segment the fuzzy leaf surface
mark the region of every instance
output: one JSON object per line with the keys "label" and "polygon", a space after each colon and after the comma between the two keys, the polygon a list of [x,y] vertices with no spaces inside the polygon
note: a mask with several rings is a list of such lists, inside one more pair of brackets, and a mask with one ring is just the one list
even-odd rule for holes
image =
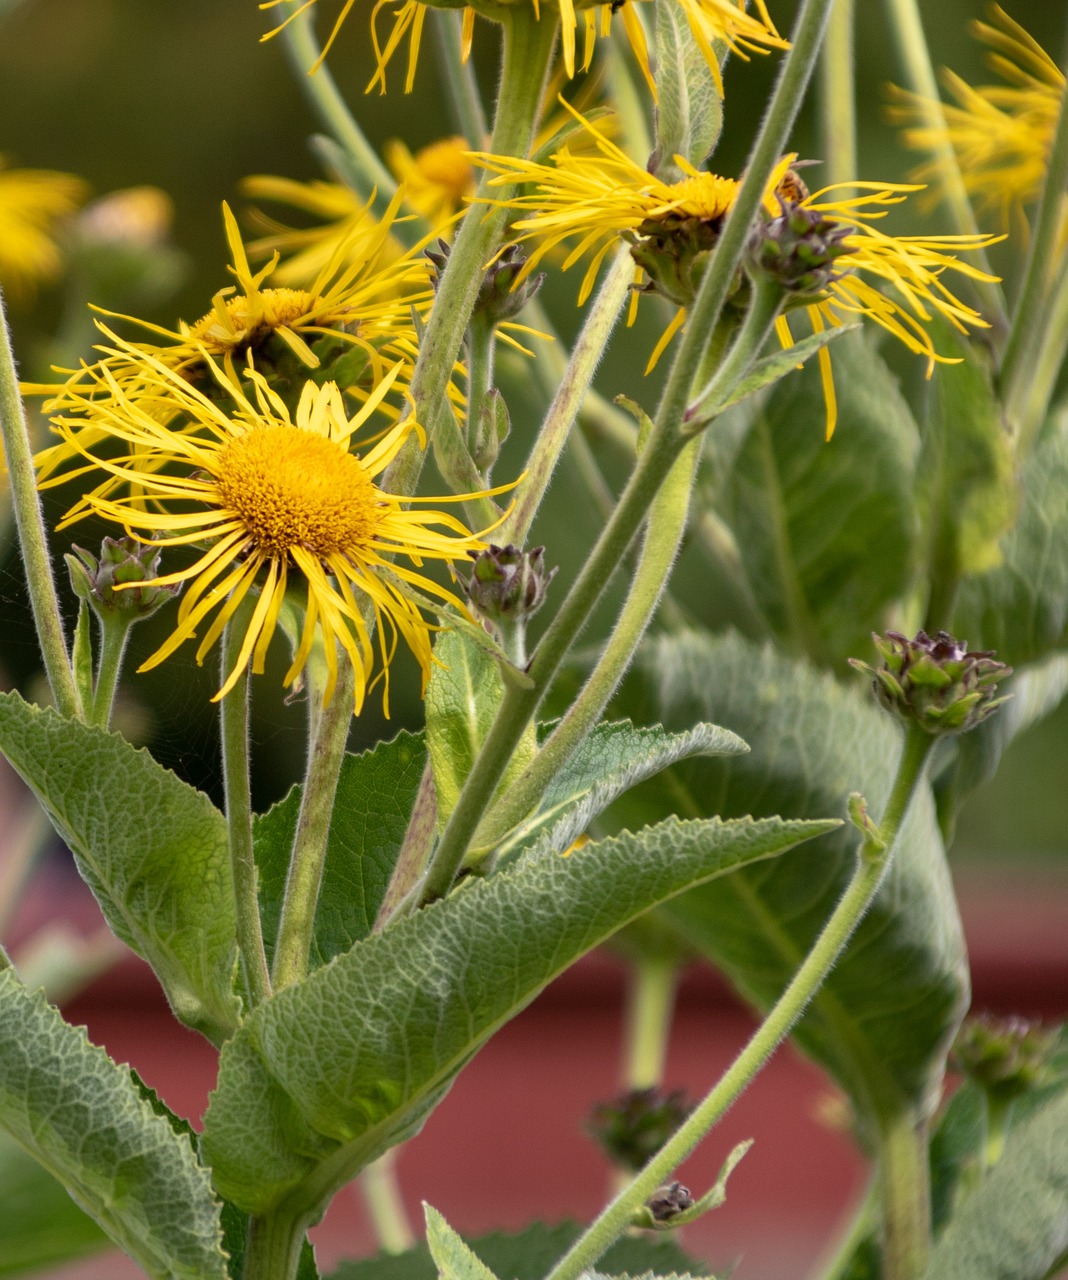
{"label": "fuzzy leaf surface", "polygon": [[462,886],[448,897],[392,924],[258,1007],[223,1049],[218,1084],[205,1117],[204,1150],[223,1195],[241,1207],[258,1213],[281,1203],[299,1219],[317,1212],[328,1195],[384,1150],[418,1130],[460,1070],[486,1040],[571,963],[632,919],[691,885],[776,854],[830,829],[833,823],[733,822],[680,822],[672,818],[657,827],[590,845],[568,859],[550,853]]}
{"label": "fuzzy leaf surface", "polygon": [[449,1225],[441,1214],[429,1205],[425,1205],[426,1233],[428,1247],[442,1280],[497,1280],[496,1276],[477,1255]]}
{"label": "fuzzy leaf surface", "polygon": [[778,639],[822,663],[838,663],[847,655],[864,653],[872,629],[881,629],[884,609],[907,585],[915,527],[913,484],[919,432],[889,370],[861,334],[851,332],[834,344],[833,365],[839,401],[839,428],[828,443],[817,425],[823,421],[823,393],[817,368],[807,367],[780,381],[767,396],[737,454],[725,495],[725,518],[732,529],[754,598]]}
{"label": "fuzzy leaf surface", "polygon": [[[656,641],[643,665],[655,712],[669,726],[712,715],[738,730],[751,745],[751,754],[724,760],[692,761],[673,770],[668,784],[633,791],[614,810],[627,825],[655,819],[667,803],[690,816],[768,812],[773,807],[795,817],[844,810],[848,793],[860,790],[877,818],[889,791],[900,748],[900,730],[864,698],[808,666],[731,636],[718,639],[692,633]],[[929,789],[923,785],[912,803],[890,873],[875,902],[794,1033],[802,1046],[832,1072],[865,1117],[931,1105],[940,1083],[945,1051],[969,998],[964,943]],[[777,862],[745,869],[672,901],[664,913],[683,938],[721,968],[756,1007],[767,1009],[782,992],[833,909],[853,871],[857,832],[846,827]]]}
{"label": "fuzzy leaf surface", "polygon": [[697,43],[681,6],[661,5],[656,10],[655,33],[656,81],[659,101],[656,106],[656,146],[654,171],[666,181],[675,181],[683,175],[673,158],[678,154],[697,168],[716,146],[722,126],[723,114],[720,94],[704,55]]}
{"label": "fuzzy leaf surface", "polygon": [[1068,1091],[1064,1091],[1010,1132],[1002,1157],[974,1191],[962,1200],[933,1249],[924,1280],[1044,1280],[1068,1254]]}
{"label": "fuzzy leaf surface", "polygon": [[218,1042],[236,1026],[239,1007],[232,988],[236,962],[236,929],[225,819],[207,798],[119,736],[26,703],[15,692],[0,694],[0,749],[31,788],[73,854],[79,870],[96,897],[112,931],[152,965],[178,1018]]}
{"label": "fuzzy leaf surface", "polygon": [[659,726],[639,727],[626,720],[597,726],[581,744],[547,790],[535,814],[507,835],[498,847],[503,857],[521,850],[565,850],[612,801],[627,790],[682,759],[692,756],[741,754],[747,750],[745,743],[731,732],[710,724],[699,724],[682,733],[667,733]]}
{"label": "fuzzy leaf surface", "polygon": [[0,1121],[14,1139],[66,1187],[73,1199],[90,1214],[111,1239],[143,1266],[150,1276],[179,1280],[226,1280],[226,1264],[221,1248],[220,1207],[214,1196],[207,1171],[198,1163],[189,1139],[175,1133],[167,1119],[155,1112],[126,1071],[88,1041],[83,1028],[70,1027],[40,993],[29,993],[12,969],[0,970],[0,1016],[5,1031],[0,1041]]}
{"label": "fuzzy leaf surface", "polygon": [[[399,852],[424,765],[427,750],[420,736],[404,733],[359,755],[347,754],[343,760],[330,830],[310,954],[310,964],[317,968],[369,934]],[[269,963],[273,957],[290,855],[302,794],[299,785],[267,813],[254,818],[254,840],[265,947]]]}
{"label": "fuzzy leaf surface", "polygon": [[1022,506],[1014,528],[1001,540],[1002,563],[963,582],[954,617],[955,634],[966,637],[972,648],[995,649],[1000,659],[1018,667],[1045,657],[1051,650],[1068,646],[1068,501],[1068,414],[1064,414],[1032,451],[1021,471]]}

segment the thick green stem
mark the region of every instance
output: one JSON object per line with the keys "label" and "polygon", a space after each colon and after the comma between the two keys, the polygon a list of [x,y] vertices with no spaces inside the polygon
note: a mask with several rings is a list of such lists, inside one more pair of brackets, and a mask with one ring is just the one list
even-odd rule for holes
{"label": "thick green stem", "polygon": [[389,1254],[402,1254],[415,1245],[415,1238],[404,1207],[396,1175],[396,1149],[392,1149],[364,1168],[359,1177],[359,1184],[382,1250]]}
{"label": "thick green stem", "polygon": [[1046,419],[1056,386],[1063,368],[1068,345],[1068,263],[1064,263],[1058,275],[1044,319],[1041,324],[1037,350],[1032,362],[1030,379],[1017,382],[1005,404],[1006,418],[1017,426],[1019,435],[1018,454],[1024,456],[1038,435]]}
{"label": "thick green stem", "polygon": [[[1057,262],[1056,245],[1063,224],[1066,188],[1068,184],[1068,92],[1061,96],[1060,111],[1047,162],[1045,180],[1029,250],[1023,285],[1017,301],[999,372],[999,382],[1006,405],[1018,405],[1026,399],[1026,391],[1033,377],[1035,355],[1039,347],[1047,306],[1051,269]],[[1009,425],[1018,430],[1019,424],[1011,421]]]}
{"label": "thick green stem", "polygon": [[[858,178],[857,163],[854,47],[854,0],[836,0],[829,24],[820,62],[820,137],[827,184],[846,183]],[[822,176],[819,185],[825,185]]]}
{"label": "thick green stem", "polygon": [[839,902],[798,971],[774,1007],[725,1074],[668,1142],[615,1198],[548,1275],[547,1280],[578,1280],[625,1230],[632,1216],[659,1186],[666,1182],[740,1095],[796,1023],[844,949],[855,928],[866,913],[889,868],[893,848],[909,802],[923,774],[924,764],[934,739],[919,729],[908,729],[895,781],[878,836],[873,832],[863,840],[858,851],[856,870]]}
{"label": "thick green stem", "polygon": [[532,522],[546,491],[562,450],[588,391],[598,364],[604,353],[625,301],[634,275],[634,264],[626,247],[621,247],[596,297],[572,351],[525,467],[525,477],[513,511],[500,532],[500,539],[521,546],[525,544]]}
{"label": "thick green stem", "polygon": [[[362,195],[369,196],[374,190],[378,207],[385,208],[396,189],[396,183],[365,136],[325,65],[320,65],[314,73],[309,70],[320,61],[322,50],[315,36],[311,12],[305,11],[292,18],[280,33],[283,40],[298,83],[314,112],[345,153],[362,182]],[[289,0],[287,7],[297,8],[298,0]]]}
{"label": "thick green stem", "polygon": [[[946,125],[937,82],[925,36],[917,0],[885,0],[890,24],[907,84],[922,101],[925,127],[942,140],[933,152],[939,175],[939,190],[944,193],[955,232],[964,235],[979,235],[979,229],[966,189],[956,154],[946,134]],[[968,281],[997,337],[1003,337],[1009,329],[1003,294],[997,281],[973,280]],[[989,262],[984,251],[976,250],[972,259],[982,270],[990,274]]]}
{"label": "thick green stem", "polygon": [[296,1274],[304,1238],[303,1225],[289,1216],[277,1211],[251,1218],[243,1275],[247,1280],[291,1280]]}
{"label": "thick green stem", "polygon": [[462,16],[460,11],[435,8],[431,11],[438,38],[434,43],[438,56],[442,82],[448,95],[453,115],[459,129],[473,150],[482,150],[485,146],[489,131],[481,96],[471,60],[463,60],[461,34]]}
{"label": "thick green stem", "polygon": [[483,410],[486,406],[488,393],[493,384],[496,337],[494,324],[476,310],[472,315],[466,337],[467,365],[467,447],[476,458],[476,466],[480,466],[475,445],[481,434]]}
{"label": "thick green stem", "polygon": [[0,428],[31,607],[47,677],[58,710],[68,718],[80,717],[82,712],[63,629],[34,469],[29,433],[20,394],[16,369],[4,307],[3,295],[0,291]]}
{"label": "thick green stem", "polygon": [[[237,937],[250,1003],[254,1008],[271,994],[271,984],[264,947],[258,901],[257,874],[253,849],[249,759],[249,675],[246,671],[220,703],[220,713],[225,804],[236,917]],[[226,625],[222,650],[222,669],[224,676],[229,673],[239,654],[248,618],[248,610],[240,607]]]}
{"label": "thick green stem", "polygon": [[101,645],[95,681],[90,723],[108,728],[112,709],[131,628],[125,621],[101,620]]}
{"label": "thick green stem", "polygon": [[673,957],[652,956],[641,958],[631,966],[625,1034],[625,1053],[622,1071],[624,1087],[628,1090],[641,1090],[657,1087],[662,1083],[670,1033],[678,975],[678,965]]}
{"label": "thick green stem", "polygon": [[337,683],[330,700],[319,714],[304,780],[299,813],[284,894],[272,974],[274,985],[279,989],[302,980],[307,975],[310,948],[339,776],[352,717],[355,678],[352,665],[346,655],[339,653]]}
{"label": "thick green stem", "polygon": [[928,1145],[924,1124],[909,1112],[903,1112],[881,1127],[879,1137],[879,1179],[882,1226],[882,1280],[918,1280],[925,1270],[930,1247],[930,1202]]}
{"label": "thick green stem", "polygon": [[[759,356],[781,310],[785,295],[780,285],[765,278],[751,280],[752,292],[751,301],[741,328],[723,360],[714,360],[710,377],[685,415],[689,428],[719,414],[722,405],[749,371]],[[706,358],[702,369],[710,367]],[[721,325],[718,331],[723,332],[725,326]]]}

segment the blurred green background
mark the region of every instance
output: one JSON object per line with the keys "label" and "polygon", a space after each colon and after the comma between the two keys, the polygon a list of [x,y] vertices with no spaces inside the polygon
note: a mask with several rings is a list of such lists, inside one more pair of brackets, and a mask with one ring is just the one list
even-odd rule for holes
{"label": "blurred green background", "polygon": [[[0,150],[16,165],[64,170],[84,176],[96,195],[146,183],[167,190],[175,205],[174,240],[189,262],[185,284],[145,318],[165,324],[205,313],[212,293],[226,282],[220,201],[239,203],[238,184],[247,174],[268,173],[309,180],[322,174],[307,140],[316,127],[279,41],[258,43],[273,18],[246,0],[0,0]],[[957,859],[1031,858],[1068,865],[1068,797],[1063,763],[1068,756],[1068,709],[1063,708],[1011,748],[996,784],[970,803],[962,819],[954,855]],[[159,759],[194,783],[217,793],[214,719],[207,699],[218,685],[213,662],[200,672],[186,649],[151,674],[127,677],[135,698],[128,706]],[[333,71],[373,142],[400,136],[414,149],[445,132],[439,69],[429,42],[424,48],[415,93],[403,94],[403,53],[392,68],[389,95],[362,95],[373,65],[365,13],[369,0],[351,16],[330,58]],[[913,163],[883,119],[884,85],[898,76],[880,4],[858,0],[862,178],[903,179]],[[255,737],[262,769],[256,801],[260,809],[279,797],[300,772],[302,708],[266,694],[258,699]],[[758,58],[747,64],[733,59],[727,74],[726,126],[715,166],[727,175],[739,172],[775,68],[774,58]],[[16,553],[8,542],[0,566],[0,681],[29,690],[38,665]],[[565,583],[596,531],[596,515],[563,468],[536,537],[549,544],[548,560],[562,564]],[[982,52],[966,28],[983,10],[970,0],[934,0],[923,6],[936,61],[972,80],[983,79]],[[63,320],[63,290],[56,287],[13,317],[24,375],[44,375],[50,335]],[[615,339],[599,383],[605,390],[653,398],[640,373],[650,346],[645,338],[630,332]],[[392,721],[386,726],[372,703],[352,734],[354,747],[421,720],[413,666],[395,671]],[[1065,37],[1064,6],[1041,0],[1014,0],[1007,8],[1056,57]],[[563,334],[575,331],[577,275],[553,280],[544,301]],[[476,37],[476,63],[483,85],[493,87],[497,33],[480,21]],[[158,617],[135,636],[135,656],[149,653],[167,631],[167,617]],[[509,477],[529,423],[514,402],[515,438],[497,473]],[[816,152],[811,120],[804,117],[794,143],[803,156]],[[770,0],[779,28],[789,30],[794,5],[786,0]],[[319,0],[323,26],[337,13],[340,0]],[[84,526],[74,539],[92,548],[102,531]],[[63,494],[49,497],[50,514],[63,510]],[[268,677],[260,686],[273,691],[281,681]]]}

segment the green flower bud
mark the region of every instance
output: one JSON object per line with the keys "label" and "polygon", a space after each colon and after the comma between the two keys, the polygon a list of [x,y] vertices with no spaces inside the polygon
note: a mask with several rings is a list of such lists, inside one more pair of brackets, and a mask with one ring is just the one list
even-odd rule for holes
{"label": "green flower bud", "polygon": [[958,1032],[952,1051],[954,1065],[994,1100],[1005,1103],[1043,1086],[1052,1079],[1051,1061],[1058,1042],[1058,1031],[1015,1016],[979,1015],[966,1019]]}
{"label": "green flower bud", "polygon": [[888,632],[885,638],[873,634],[873,641],[884,661],[882,668],[874,668],[856,658],[848,660],[853,667],[873,677],[873,689],[881,704],[905,720],[914,722],[931,734],[963,732],[975,727],[1007,699],[995,696],[997,684],[1011,673],[1012,668],[994,659],[992,651],[969,652],[964,644],[942,630],[931,637],[921,630],[911,640],[896,632]]}
{"label": "green flower bud", "polygon": [[[520,283],[516,283],[528,259],[515,244],[506,247],[485,271],[475,303],[474,312],[493,325],[515,318],[537,293],[546,277],[544,272],[527,276]],[[426,255],[433,265],[435,287],[448,259],[450,248],[448,243],[439,239],[437,250],[426,250]]]}
{"label": "green flower bud", "polygon": [[557,572],[556,567],[547,572],[544,565],[544,547],[537,547],[527,553],[512,545],[501,548],[491,544],[483,552],[470,553],[474,561],[470,577],[464,583],[469,598],[483,616],[492,620],[514,619],[523,620],[533,615],[543,603],[548,585]]}
{"label": "green flower bud", "polygon": [[[709,218],[674,212],[654,219],[647,219],[637,229],[638,239],[631,246],[631,256],[649,277],[648,291],[658,292],[680,307],[687,307],[692,304],[705,271],[709,254],[716,248],[725,217]],[[743,282],[743,277],[739,275],[739,287]]]}
{"label": "green flower bud", "polygon": [[[666,1093],[653,1087],[631,1091],[609,1102],[594,1107],[588,1126],[590,1133],[600,1144],[614,1164],[635,1172],[642,1168],[664,1145],[693,1111],[682,1089]],[[671,1212],[679,1213],[684,1205],[677,1207]]]}
{"label": "green flower bud", "polygon": [[87,602],[104,621],[123,618],[130,625],[149,616],[178,594],[180,587],[147,585],[140,587],[125,587],[121,584],[149,583],[158,577],[160,552],[129,537],[117,539],[104,537],[99,560],[87,550],[73,545],[74,555],[66,554],[65,558],[76,595]]}
{"label": "green flower bud", "polygon": [[780,192],[779,197],[781,212],[779,216],[759,223],[752,234],[747,249],[748,263],[754,274],[762,274],[774,280],[790,293],[807,297],[823,292],[841,274],[835,270],[835,262],[852,251],[842,241],[851,234],[851,228],[826,218],[821,214],[784,198]]}

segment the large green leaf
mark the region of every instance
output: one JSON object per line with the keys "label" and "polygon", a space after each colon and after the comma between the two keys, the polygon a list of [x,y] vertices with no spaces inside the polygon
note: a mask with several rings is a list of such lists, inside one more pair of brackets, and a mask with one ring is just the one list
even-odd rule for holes
{"label": "large green leaf", "polygon": [[236,930],[225,820],[207,798],[120,737],[24,702],[16,693],[0,694],[0,749],[32,789],[71,851],[113,931],[152,965],[178,1018],[219,1042],[236,1026],[239,1008],[233,987],[236,958]]}
{"label": "large green leaf", "polygon": [[[316,913],[310,957],[313,968],[325,963],[370,932],[397,858],[425,762],[426,750],[421,737],[403,732],[395,739],[359,755],[347,755],[343,761],[329,835],[323,878]],[[295,786],[286,798],[254,820],[254,837],[265,945],[269,960],[273,955],[291,849],[301,800],[301,789]]]}
{"label": "large green leaf", "polygon": [[902,591],[908,579],[915,528],[913,485],[919,433],[891,374],[861,333],[852,333],[835,342],[832,358],[839,403],[839,425],[831,442],[823,436],[823,394],[818,371],[810,366],[779,382],[764,401],[736,457],[724,495],[726,520],[733,530],[753,596],[778,638],[819,661],[837,663],[867,642],[872,629],[881,629],[884,610]]}
{"label": "large green leaf", "polygon": [[1042,1280],[1068,1258],[1068,1091],[1063,1092],[1012,1130],[1000,1160],[971,1194],[964,1198],[935,1245],[925,1276],[927,1280]]}
{"label": "large green leaf", "polygon": [[1052,650],[1068,645],[1068,478],[1068,415],[1062,416],[1029,456],[1022,473],[1022,508],[1013,530],[1001,542],[1002,564],[965,581],[960,591],[953,624],[956,634],[966,637],[973,647],[995,649],[1002,660],[1018,666],[1043,658]]}
{"label": "large green leaf", "polygon": [[659,727],[637,727],[627,720],[598,725],[581,744],[547,790],[534,815],[512,830],[497,846],[502,858],[521,849],[566,849],[611,802],[627,790],[682,759],[692,756],[742,754],[748,747],[738,736],[715,725],[699,724],[684,733],[669,734]]}
{"label": "large green leaf", "polygon": [[0,1124],[61,1183],[103,1230],[153,1277],[226,1280],[226,1268],[221,1246],[219,1205],[213,1195],[207,1171],[198,1164],[189,1139],[175,1134],[166,1118],[155,1113],[127,1072],[87,1040],[84,1029],[71,1027],[40,994],[27,991],[11,968],[0,971]]}
{"label": "large green leaf", "polygon": [[[654,819],[668,803],[690,815],[781,812],[795,818],[842,810],[851,790],[864,793],[876,818],[886,800],[899,752],[900,730],[859,691],[855,693],[809,667],[733,637],[685,635],[660,639],[650,647],[644,667],[656,714],[669,726],[712,715],[738,730],[752,746],[751,754],[720,761],[692,761],[673,770],[671,783],[630,793],[616,807],[627,824]],[[868,1120],[912,1105],[926,1111],[937,1095],[946,1048],[969,997],[961,927],[929,791],[924,785],[914,799],[888,879],[858,931],[795,1031],[798,1041],[836,1076]],[[738,872],[681,897],[664,909],[669,920],[685,938],[718,965],[758,1007],[769,1008],[787,984],[837,902],[854,866],[855,832],[846,827],[792,857]]]}
{"label": "large green leaf", "polygon": [[222,1051],[218,1086],[205,1116],[204,1149],[224,1196],[257,1213],[282,1205],[297,1223],[318,1212],[329,1195],[381,1152],[417,1130],[477,1048],[573,961],[644,911],[691,886],[748,862],[767,858],[831,828],[833,823],[682,822],[671,819],[657,827],[591,845],[569,859],[546,853],[489,878],[469,882],[450,895],[364,940],[298,985],[282,991],[256,1009]]}
{"label": "large green leaf", "polygon": [[[518,1233],[495,1232],[476,1238],[465,1237],[465,1241],[493,1272],[510,1280],[542,1280],[581,1234],[582,1228],[573,1221],[549,1225],[537,1222]],[[625,1236],[614,1243],[599,1262],[600,1267],[612,1272],[702,1274],[705,1268],[682,1252],[674,1238],[647,1234]],[[421,1242],[403,1255],[380,1254],[367,1260],[342,1262],[328,1280],[438,1280],[438,1270],[425,1243]]]}
{"label": "large green leaf", "polygon": [[651,169],[668,182],[683,176],[674,158],[677,154],[694,166],[700,166],[716,145],[722,127],[723,113],[720,93],[706,59],[691,30],[682,6],[660,4],[656,10],[655,33],[655,59],[658,100],[656,107],[656,146]]}

